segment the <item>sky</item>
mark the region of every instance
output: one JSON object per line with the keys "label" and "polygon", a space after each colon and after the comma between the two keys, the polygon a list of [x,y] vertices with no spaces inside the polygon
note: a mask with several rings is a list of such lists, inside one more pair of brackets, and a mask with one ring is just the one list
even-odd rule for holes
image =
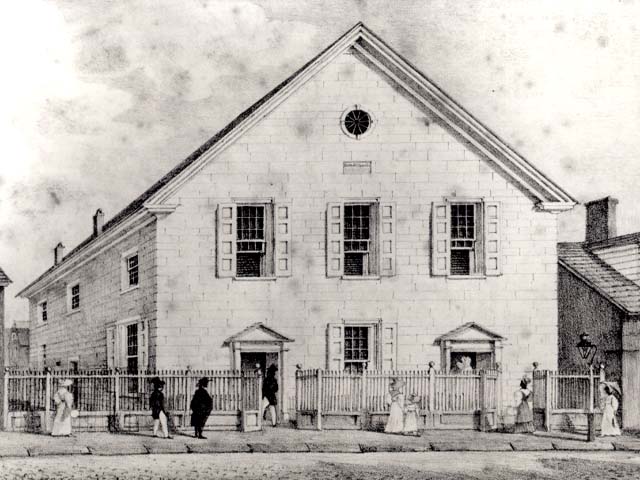
{"label": "sky", "polygon": [[[582,203],[611,194],[618,199],[618,234],[640,231],[640,135],[636,135],[640,120],[640,25],[640,1],[463,1],[267,0],[263,1],[209,0],[47,1],[23,0],[0,3],[0,52],[4,67],[0,82],[0,136],[4,152],[0,159],[0,265],[14,282],[7,290],[7,323],[28,320],[27,302],[13,296],[53,264],[53,247],[61,240],[69,250],[92,233],[92,214],[102,207],[107,220],[241,112],[361,20],[480,120]],[[584,210],[581,206],[560,217],[560,241],[579,241],[584,239]]]}

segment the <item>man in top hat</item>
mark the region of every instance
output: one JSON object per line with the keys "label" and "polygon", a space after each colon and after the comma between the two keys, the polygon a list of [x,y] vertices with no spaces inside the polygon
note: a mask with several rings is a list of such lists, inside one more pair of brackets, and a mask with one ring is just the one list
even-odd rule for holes
{"label": "man in top hat", "polygon": [[208,417],[212,411],[213,405],[213,401],[206,389],[209,383],[208,378],[204,377],[198,381],[198,388],[194,394],[190,406],[192,412],[191,419],[191,424],[194,428],[195,437],[201,439],[205,439],[202,433]]}
{"label": "man in top hat", "polygon": [[266,418],[266,410],[269,409],[271,418],[272,426],[275,427],[277,422],[277,416],[276,412],[278,385],[277,376],[276,376],[278,369],[276,365],[272,364],[268,367],[262,388],[263,402],[263,418]]}
{"label": "man in top hat", "polygon": [[158,428],[161,426],[164,438],[170,438],[168,431],[164,395],[162,391],[165,384],[159,377],[154,377],[151,381],[154,389],[150,396],[149,400],[153,421],[154,419],[153,428],[153,434],[156,438],[158,435]]}

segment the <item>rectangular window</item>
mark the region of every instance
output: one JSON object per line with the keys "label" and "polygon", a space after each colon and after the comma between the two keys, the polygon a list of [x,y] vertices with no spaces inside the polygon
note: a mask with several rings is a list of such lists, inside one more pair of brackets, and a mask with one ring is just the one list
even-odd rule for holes
{"label": "rectangular window", "polygon": [[477,237],[477,205],[473,203],[453,203],[451,206],[451,247],[450,270],[450,275],[468,275],[479,273],[477,258],[478,258],[477,251],[478,246]]}
{"label": "rectangular window", "polygon": [[361,372],[366,368],[370,359],[369,344],[369,334],[370,328],[365,326],[344,326],[344,369],[352,373]]}
{"label": "rectangular window", "polygon": [[137,253],[127,258],[126,262],[127,264],[127,272],[128,282],[129,286],[134,286],[138,285],[138,255]]}
{"label": "rectangular window", "polygon": [[41,360],[42,362],[41,367],[43,368],[47,366],[47,348],[46,344],[43,344],[41,347]]}
{"label": "rectangular window", "polygon": [[237,254],[236,266],[237,270],[236,275],[239,277],[256,277],[267,276],[267,259],[266,222],[265,205],[239,205],[237,208],[237,226],[236,228],[237,238],[236,242]]}
{"label": "rectangular window", "polygon": [[433,203],[431,233],[431,270],[433,275],[446,275],[462,277],[468,276],[501,275],[500,206],[499,202],[487,202],[480,200],[468,200],[452,199],[447,201]]}
{"label": "rectangular window", "polygon": [[47,302],[45,301],[40,303],[40,316],[41,322],[45,323],[48,319],[47,304]]}
{"label": "rectangular window", "polygon": [[76,284],[71,287],[71,309],[74,310],[79,309],[80,305],[80,284]]}
{"label": "rectangular window", "polygon": [[[138,342],[138,323],[133,323],[126,326],[126,366],[128,374],[137,374],[139,368],[138,357],[139,359]],[[128,390],[130,394],[138,391],[138,378],[128,378]]]}

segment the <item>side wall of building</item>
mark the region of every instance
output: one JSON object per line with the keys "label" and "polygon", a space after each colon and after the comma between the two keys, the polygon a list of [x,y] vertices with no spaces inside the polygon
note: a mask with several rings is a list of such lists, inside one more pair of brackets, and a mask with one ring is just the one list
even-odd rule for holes
{"label": "side wall of building", "polygon": [[584,370],[586,365],[576,346],[579,340],[579,335],[584,332],[589,334],[591,342],[597,346],[594,364],[605,363],[607,377],[620,382],[622,375],[622,326],[626,315],[622,311],[584,282],[566,269],[560,265],[558,272],[558,358],[560,369],[579,370]]}
{"label": "side wall of building", "polygon": [[[175,212],[158,222],[158,366],[175,369],[187,364],[197,368],[230,368],[231,355],[223,340],[255,322],[262,322],[296,341],[289,346],[286,370],[292,379],[296,363],[306,368],[324,368],[327,363],[327,323],[349,320],[376,320],[397,325],[397,369],[426,368],[430,360],[440,365],[440,348],[434,344],[435,338],[467,322],[475,322],[507,338],[502,360],[505,371],[506,397],[511,398],[520,378],[538,360],[542,369],[557,367],[557,217],[553,214],[537,211],[531,199],[468,145],[452,135],[436,118],[412,104],[382,76],[347,53],[324,70],[202,170],[169,201],[180,205]],[[216,211],[219,204],[244,199],[268,199],[291,205],[292,277],[263,281],[216,278]],[[431,276],[430,229],[432,205],[445,197],[474,198],[501,202],[501,276],[463,279]],[[374,198],[395,203],[397,210],[396,275],[390,278],[349,280],[326,276],[326,211],[328,202]],[[375,126],[371,133],[357,140],[345,136],[340,127],[342,113],[357,103],[375,115]],[[343,161],[371,161],[371,174],[343,174]]]}
{"label": "side wall of building", "polygon": [[[30,363],[32,367],[52,367],[69,368],[69,361],[77,361],[80,368],[106,367],[106,328],[120,320],[136,316],[149,320],[150,330],[155,326],[156,257],[155,237],[156,231],[155,221],[130,234],[124,233],[114,244],[93,258],[57,280],[29,299],[30,337]],[[121,278],[123,261],[122,253],[138,247],[139,263],[139,287],[123,293]],[[76,282],[80,282],[80,309],[70,313],[67,303],[67,286]],[[42,301],[47,301],[47,323],[41,321],[38,306]],[[154,358],[154,342],[150,339],[149,357]]]}

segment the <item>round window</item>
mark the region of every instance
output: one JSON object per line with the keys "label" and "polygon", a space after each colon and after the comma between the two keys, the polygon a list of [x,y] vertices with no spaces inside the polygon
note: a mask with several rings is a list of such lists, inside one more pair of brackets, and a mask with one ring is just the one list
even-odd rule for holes
{"label": "round window", "polygon": [[342,127],[346,134],[357,139],[367,133],[371,128],[373,124],[373,118],[368,112],[356,106],[348,111],[342,116]]}

